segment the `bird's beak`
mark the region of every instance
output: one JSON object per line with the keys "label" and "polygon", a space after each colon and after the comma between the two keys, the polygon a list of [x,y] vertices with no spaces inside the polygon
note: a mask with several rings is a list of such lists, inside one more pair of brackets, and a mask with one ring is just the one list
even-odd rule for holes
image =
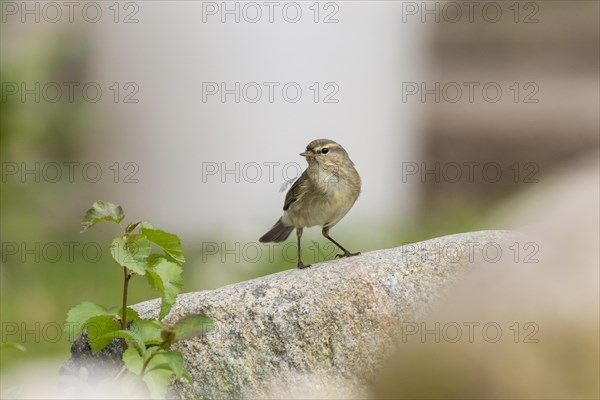
{"label": "bird's beak", "polygon": [[316,156],[315,155],[315,154],[309,151],[304,151],[306,152],[300,153],[301,156],[306,157],[308,158]]}

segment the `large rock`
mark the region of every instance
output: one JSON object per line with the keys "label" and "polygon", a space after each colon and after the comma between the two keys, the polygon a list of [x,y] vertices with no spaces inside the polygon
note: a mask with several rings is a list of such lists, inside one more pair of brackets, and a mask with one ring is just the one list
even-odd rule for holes
{"label": "large rock", "polygon": [[[373,372],[397,336],[399,322],[418,320],[462,274],[478,262],[496,262],[504,247],[514,242],[516,234],[504,231],[481,231],[447,236],[397,248],[370,252],[360,256],[320,263],[304,270],[293,269],[209,291],[181,294],[166,321],[173,322],[188,314],[204,313],[216,321],[216,329],[204,337],[177,343],[177,348],[184,353],[187,368],[198,385],[175,383],[171,395],[188,398],[227,398],[310,397],[312,392],[317,397],[365,397],[367,382],[373,377]],[[155,317],[160,307],[159,299],[134,306],[145,317]]]}

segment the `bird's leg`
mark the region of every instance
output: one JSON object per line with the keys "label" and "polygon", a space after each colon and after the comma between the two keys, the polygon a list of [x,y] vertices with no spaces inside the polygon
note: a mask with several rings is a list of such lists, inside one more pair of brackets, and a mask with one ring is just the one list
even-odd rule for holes
{"label": "bird's leg", "polygon": [[322,232],[323,236],[325,237],[333,243],[343,251],[345,253],[336,255],[336,258],[340,258],[354,256],[362,254],[360,252],[352,253],[347,250],[332,238],[329,235],[329,228],[325,227],[323,227]]}
{"label": "bird's leg", "polygon": [[303,232],[303,228],[296,228],[297,238],[297,243],[298,247],[297,254],[297,268],[302,269],[309,267],[311,266],[309,265],[304,265],[301,259],[301,237]]}

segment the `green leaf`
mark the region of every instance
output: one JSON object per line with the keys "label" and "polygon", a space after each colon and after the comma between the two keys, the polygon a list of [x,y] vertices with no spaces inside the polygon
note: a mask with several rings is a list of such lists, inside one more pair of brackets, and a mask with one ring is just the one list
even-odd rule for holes
{"label": "green leaf", "polygon": [[128,330],[119,330],[114,332],[114,337],[117,337],[125,339],[129,345],[133,345],[141,353],[146,352],[146,347],[141,338],[136,335],[132,332]]}
{"label": "green leaf", "polygon": [[161,298],[161,308],[159,316],[161,320],[166,316],[171,309],[177,296],[181,292],[183,285],[183,280],[181,276],[182,270],[180,266],[161,256],[152,255],[148,259],[147,277],[149,284],[160,292]]}
{"label": "green leaf", "polygon": [[81,303],[69,310],[65,326],[65,331],[68,335],[70,341],[74,341],[77,336],[83,331],[85,324],[90,318],[98,316],[107,315],[113,316],[117,314],[116,308],[107,309],[100,305],[87,301]]}
{"label": "green leaf", "polygon": [[122,358],[124,363],[128,370],[137,375],[140,375],[143,365],[143,360],[138,351],[132,347],[128,347],[124,352]]}
{"label": "green leaf", "polygon": [[[145,349],[144,343],[140,340],[128,330],[112,330],[114,326],[111,322],[108,332],[99,333],[100,336],[95,340],[96,344],[94,346],[100,349],[104,347],[116,338],[123,338],[137,346],[141,350]],[[127,308],[126,315],[128,323],[133,322],[140,319],[138,313],[134,310],[130,308]],[[120,329],[122,326],[122,309],[119,309],[117,314],[113,313],[107,315],[112,317],[117,323]],[[90,333],[90,329],[88,329],[88,337]],[[95,324],[94,329],[98,328]],[[95,322],[95,320],[93,320],[89,322]],[[106,325],[103,329],[107,329]],[[88,322],[86,322],[85,326]]]}
{"label": "green leaf", "polygon": [[204,315],[200,314],[190,315],[181,318],[173,327],[175,334],[175,341],[182,340],[204,335],[213,328],[213,321]]}
{"label": "green leaf", "polygon": [[178,378],[182,377],[191,381],[191,377],[184,367],[183,358],[180,352],[172,351],[162,351],[157,347],[149,347],[143,356],[134,348],[130,347],[123,353],[123,360],[126,367],[129,371],[138,376],[142,373],[144,360],[149,360],[142,380],[146,385],[150,393],[152,398],[164,398],[171,381],[171,377],[174,373]]}
{"label": "green leaf", "polygon": [[159,321],[153,320],[136,320],[130,325],[129,332],[138,340],[145,344],[145,346],[152,345],[157,345],[162,343],[161,333],[163,329],[163,325]]}
{"label": "green leaf", "polygon": [[85,232],[88,229],[99,222],[110,221],[118,223],[125,217],[121,206],[112,203],[100,201],[96,201],[91,208],[87,210],[82,221],[82,227],[81,233]]}
{"label": "green leaf", "polygon": [[114,315],[101,315],[93,317],[87,320],[84,325],[88,333],[88,339],[93,352],[95,353],[102,349],[112,342],[118,336],[117,333],[120,329],[120,320],[116,314]]}
{"label": "green leaf", "polygon": [[184,370],[183,377],[184,378],[192,385],[194,384],[193,377],[189,374],[187,370]]}
{"label": "green leaf", "polygon": [[[143,378],[143,382],[146,383],[152,399],[162,399],[166,398],[167,390],[171,382],[172,371],[161,369],[156,369],[152,371],[145,374]],[[153,358],[148,367],[151,368],[155,362]]]}
{"label": "green leaf", "polygon": [[4,343],[0,343],[0,350],[9,349],[14,349],[18,350],[22,352],[26,352],[26,348],[22,345],[18,343],[10,342],[2,342]]}
{"label": "green leaf", "polygon": [[[150,391],[159,395],[167,388],[171,381],[170,376],[174,373],[177,379],[184,378],[191,384],[193,384],[193,379],[189,373],[185,370],[183,357],[181,353],[177,351],[161,351],[152,359],[148,366],[148,372],[144,379],[145,383],[154,380],[154,384],[158,390],[154,391],[151,387]],[[157,376],[161,377],[170,377],[162,384],[167,384],[165,388],[160,387],[161,382],[155,380]]]}
{"label": "green leaf", "polygon": [[148,371],[149,372],[159,369],[166,369],[171,371],[175,374],[177,378],[182,378],[185,371],[184,366],[183,357],[181,353],[177,351],[163,351],[156,354],[152,360],[152,362]]}
{"label": "green leaf", "polygon": [[146,236],[146,238],[158,246],[175,262],[180,265],[186,262],[183,254],[183,250],[179,236],[161,230],[142,227],[141,230],[142,234]]}
{"label": "green leaf", "polygon": [[[127,321],[128,323],[133,321],[135,320],[139,320],[140,318],[139,314],[134,310],[132,308],[128,307],[126,311],[126,315]],[[122,309],[123,308],[119,309],[118,314],[120,316],[122,316]]]}
{"label": "green leaf", "polygon": [[77,305],[69,310],[67,314],[67,323],[77,323],[81,326],[88,319],[94,316],[99,315],[106,314],[106,308],[100,305],[87,301],[85,301]]}
{"label": "green leaf", "polygon": [[147,264],[146,258],[147,258],[151,251],[151,246],[149,241],[143,237],[137,237],[136,240],[127,242],[123,238],[119,237],[113,240],[110,250],[113,257],[120,265],[139,275],[144,275],[146,270]]}

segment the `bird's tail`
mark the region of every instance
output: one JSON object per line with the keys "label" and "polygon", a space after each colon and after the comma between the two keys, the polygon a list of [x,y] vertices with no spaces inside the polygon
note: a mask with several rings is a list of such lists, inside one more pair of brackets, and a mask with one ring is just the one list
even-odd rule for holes
{"label": "bird's tail", "polygon": [[267,233],[266,233],[258,240],[262,243],[272,242],[277,243],[286,240],[295,227],[293,226],[285,226],[280,218]]}

